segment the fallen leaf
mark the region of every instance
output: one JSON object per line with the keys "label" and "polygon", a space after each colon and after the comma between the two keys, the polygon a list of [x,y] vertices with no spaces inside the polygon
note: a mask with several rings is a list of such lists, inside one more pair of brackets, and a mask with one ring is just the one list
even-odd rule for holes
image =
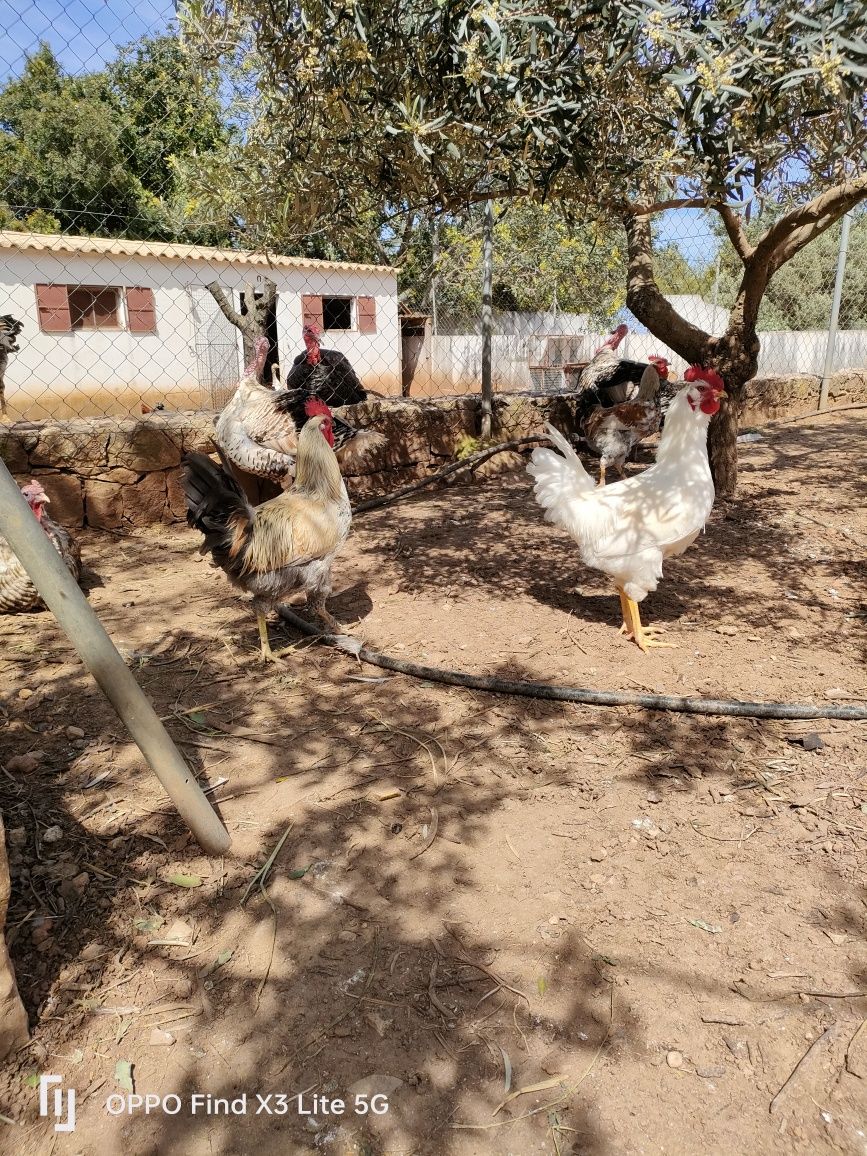
{"label": "fallen leaf", "polygon": [[722,927],[715,925],[711,925],[704,921],[699,919],[690,919],[686,921],[693,926],[706,932],[712,934],[720,934],[722,931]]}
{"label": "fallen leaf", "polygon": [[132,1063],[128,1061],[118,1061],[116,1064],[114,1074],[115,1081],[126,1091],[130,1093],[134,1093],[134,1086],[132,1074]]}
{"label": "fallen leaf", "polygon": [[179,887],[190,888],[198,887],[202,885],[203,879],[197,875],[178,873],[173,873],[167,877],[167,881]]}

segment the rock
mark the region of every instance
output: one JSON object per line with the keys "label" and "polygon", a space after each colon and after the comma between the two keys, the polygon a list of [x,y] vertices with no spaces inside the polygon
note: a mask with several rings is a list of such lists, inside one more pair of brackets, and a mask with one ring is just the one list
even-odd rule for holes
{"label": "rock", "polygon": [[107,950],[100,942],[92,942],[82,949],[79,955],[79,959],[84,962],[93,962],[100,959],[107,954]]}
{"label": "rock", "polygon": [[157,471],[180,465],[182,437],[179,432],[159,421],[147,419],[124,424],[108,436],[107,458],[109,462],[138,472]]}
{"label": "rock", "polygon": [[166,489],[165,473],[159,470],[146,473],[134,484],[121,487],[121,505],[123,521],[135,526],[154,524],[165,520],[167,496]]}
{"label": "rock", "polygon": [[801,745],[805,751],[814,751],[821,750],[825,745],[821,737],[816,732],[811,732],[801,738]]}
{"label": "rock", "polygon": [[26,1043],[28,1038],[27,1016],[18,992],[14,970],[7,950],[5,934],[5,923],[10,893],[10,882],[2,816],[0,816],[0,1061]]}
{"label": "rock", "polygon": [[601,862],[607,858],[607,851],[601,847],[590,850],[589,857],[592,862]]}
{"label": "rock", "polygon": [[649,790],[646,795],[647,801],[652,804],[658,804],[662,802],[663,798],[662,794],[656,790]]}
{"label": "rock", "polygon": [[681,1052],[674,1050],[667,1052],[666,1058],[666,1062],[669,1067],[674,1069],[678,1069],[682,1067],[684,1062],[684,1058]]}
{"label": "rock", "polygon": [[42,835],[42,841],[48,844],[52,844],[61,842],[65,836],[61,826],[55,825],[46,829]]}
{"label": "rock", "polygon": [[721,635],[728,636],[733,636],[739,634],[739,627],[732,625],[727,625],[723,624],[716,627],[716,632]]}
{"label": "rock", "polygon": [[14,756],[6,761],[6,769],[11,774],[26,774],[30,773],[38,767],[45,757],[44,751],[34,751],[18,756]]}
{"label": "rock", "polygon": [[7,833],[7,840],[10,846],[20,847],[25,845],[27,841],[27,833],[24,827],[10,829]]}
{"label": "rock", "polygon": [[18,693],[18,698],[21,700],[26,700],[30,698],[34,693],[33,689],[26,688],[22,688]]}
{"label": "rock", "polygon": [[168,1032],[156,1027],[152,1029],[147,1043],[151,1046],[171,1046],[175,1041],[175,1036]]}
{"label": "rock", "polygon": [[29,475],[29,466],[27,450],[24,444],[12,429],[0,425],[0,460],[2,460],[13,475]]}
{"label": "rock", "polygon": [[86,516],[88,525],[95,528],[110,529],[117,529],[121,526],[123,505],[120,484],[89,478],[85,480],[84,493]]}
{"label": "rock", "polygon": [[76,726],[69,725],[65,729],[66,736],[71,739],[86,737],[84,730]]}

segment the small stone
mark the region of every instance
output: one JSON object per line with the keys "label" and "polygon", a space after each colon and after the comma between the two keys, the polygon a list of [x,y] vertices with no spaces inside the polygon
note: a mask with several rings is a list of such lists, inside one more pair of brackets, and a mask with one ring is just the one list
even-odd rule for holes
{"label": "small stone", "polygon": [[739,627],[732,625],[721,625],[717,627],[716,633],[726,636],[733,636],[739,633]]}
{"label": "small stone", "polygon": [[658,790],[651,790],[646,793],[646,798],[649,803],[658,804],[662,802],[663,795]]}
{"label": "small stone", "polygon": [[148,1042],[150,1046],[170,1046],[175,1042],[175,1038],[171,1033],[158,1028],[153,1028],[150,1034]]}
{"label": "small stone", "polygon": [[340,942],[354,942],[357,938],[357,934],[351,931],[345,930],[340,932],[339,932],[337,937]]}
{"label": "small stone", "polygon": [[20,847],[25,845],[27,840],[27,833],[24,827],[10,829],[7,833],[7,840],[10,846]]}
{"label": "small stone", "polygon": [[64,836],[63,829],[59,826],[55,825],[48,828],[42,833],[42,842],[50,844],[57,843],[63,840]]}
{"label": "small stone", "polygon": [[709,1079],[719,1079],[724,1077],[726,1073],[724,1067],[709,1067],[705,1068],[696,1068],[695,1070],[697,1075],[702,1078]]}
{"label": "small stone", "polygon": [[673,1049],[666,1054],[666,1062],[669,1067],[674,1069],[678,1069],[682,1067],[684,1062],[684,1058],[682,1053]]}
{"label": "small stone", "polygon": [[84,730],[76,726],[71,725],[66,727],[66,736],[71,739],[80,739],[85,737],[85,733]]}
{"label": "small stone", "polygon": [[97,960],[106,954],[107,949],[102,944],[95,942],[87,945],[79,954],[79,959],[84,962],[92,962]]}
{"label": "small stone", "polygon": [[26,700],[30,698],[34,693],[33,689],[23,688],[18,692],[18,698],[22,700]]}
{"label": "small stone", "polygon": [[13,757],[6,761],[6,770],[11,774],[26,774],[32,772],[44,760],[45,756],[44,752],[40,751],[33,751],[26,754]]}
{"label": "small stone", "polygon": [[589,856],[590,860],[594,862],[601,862],[607,858],[607,852],[604,848],[600,847],[590,851]]}
{"label": "small stone", "polygon": [[802,737],[801,744],[805,751],[814,751],[822,749],[825,745],[823,739],[816,733],[812,732]]}

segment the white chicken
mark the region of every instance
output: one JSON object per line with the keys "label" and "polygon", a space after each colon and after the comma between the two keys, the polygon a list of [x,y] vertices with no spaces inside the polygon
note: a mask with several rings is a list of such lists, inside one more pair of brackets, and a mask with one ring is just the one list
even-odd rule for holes
{"label": "white chicken", "polygon": [[685,552],[702,530],[713,507],[714,489],[707,453],[707,432],[710,419],[720,408],[720,398],[725,396],[722,380],[714,370],[692,365],[685,375],[688,384],[673,397],[659,445],[655,464],[639,474],[599,489],[566,439],[550,425],[545,428],[561,455],[547,448],[534,450],[528,471],[535,479],[535,496],[547,520],[566,530],[577,541],[583,563],[610,576],[619,592],[623,617],[622,632],[645,652],[651,647],[672,646],[655,639],[658,629],[641,625],[638,603],[657,587],[665,558]]}

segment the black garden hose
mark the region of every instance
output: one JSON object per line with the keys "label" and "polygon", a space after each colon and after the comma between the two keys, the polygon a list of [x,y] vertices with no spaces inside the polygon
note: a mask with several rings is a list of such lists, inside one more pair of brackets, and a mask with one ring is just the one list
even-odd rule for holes
{"label": "black garden hose", "polygon": [[300,633],[336,647],[371,665],[420,679],[487,692],[596,706],[636,706],[651,710],[715,716],[727,716],[790,720],[828,719],[848,721],[867,720],[867,707],[738,701],[614,691],[603,691],[574,687],[564,687],[522,680],[508,680],[425,666],[393,658],[368,648],[353,636],[321,633],[318,629],[285,607],[279,607],[280,616]]}

